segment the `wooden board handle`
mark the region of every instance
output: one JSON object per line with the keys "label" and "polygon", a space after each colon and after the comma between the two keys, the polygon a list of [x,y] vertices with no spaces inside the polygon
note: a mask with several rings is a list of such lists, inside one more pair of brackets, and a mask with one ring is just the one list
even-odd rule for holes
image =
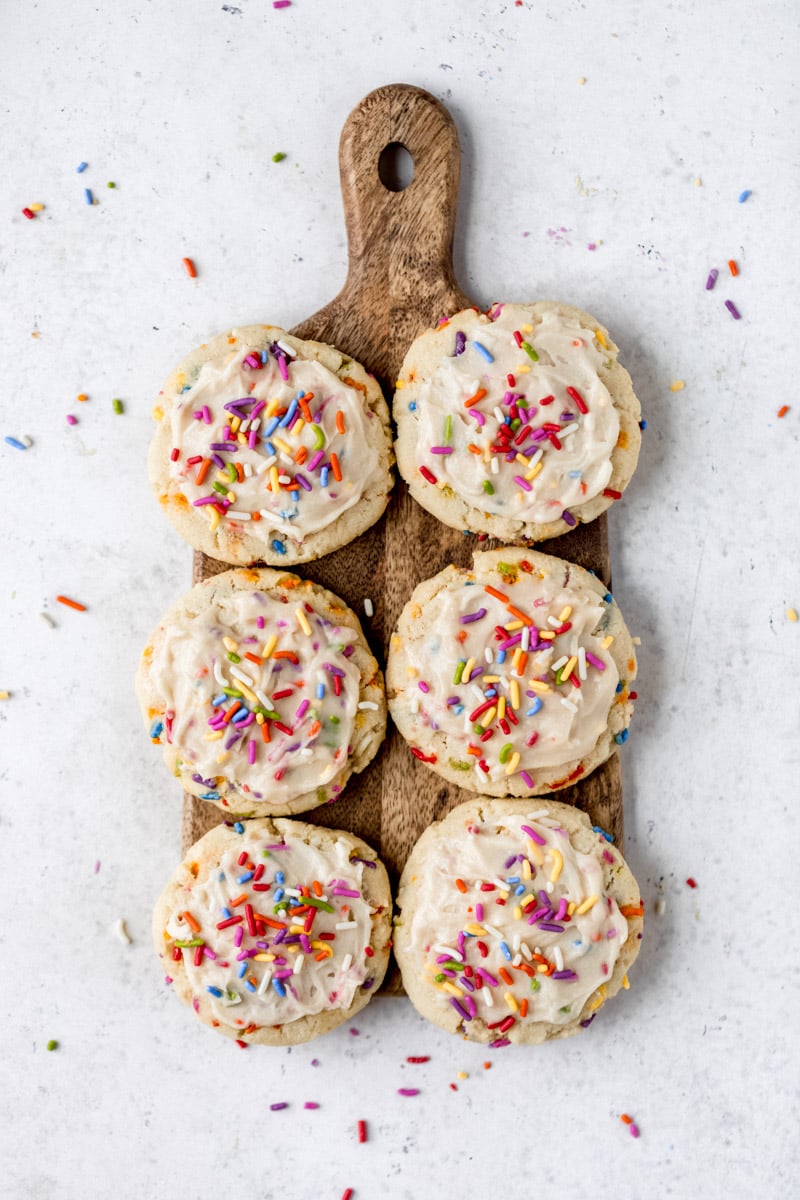
{"label": "wooden board handle", "polygon": [[[457,285],[451,261],[460,173],[460,148],[455,123],[446,108],[432,95],[411,85],[395,84],[375,89],[351,112],[342,130],[339,149],[340,174],[349,252],[348,276],[341,293],[327,306],[292,331],[303,337],[331,341],[358,359],[385,384],[392,384],[406,350],[420,330],[470,303]],[[412,181],[401,190],[392,190],[380,179],[381,154],[394,144],[399,144],[411,154],[414,170]]]}

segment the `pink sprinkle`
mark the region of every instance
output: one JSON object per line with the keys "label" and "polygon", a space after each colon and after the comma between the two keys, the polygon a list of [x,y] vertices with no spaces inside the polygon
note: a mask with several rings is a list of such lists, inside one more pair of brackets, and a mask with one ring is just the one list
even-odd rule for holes
{"label": "pink sprinkle", "polygon": [[729,300],[725,300],[725,306],[731,314],[735,320],[741,320],[741,315],[739,311],[733,302]]}
{"label": "pink sprinkle", "polygon": [[68,414],[66,418],[68,424],[72,426],[76,425],[78,423],[78,419],[72,414]]}
{"label": "pink sprinkle", "polygon": [[527,825],[521,825],[521,830],[533,841],[538,845],[546,845],[546,839],[540,835],[531,827]]}
{"label": "pink sprinkle", "polygon": [[629,1131],[632,1137],[637,1138],[641,1135],[638,1127],[635,1123],[631,1123],[629,1127]]}
{"label": "pink sprinkle", "polygon": [[534,782],[528,772],[523,770],[524,771],[520,771],[520,776],[527,787],[532,788],[534,787]]}
{"label": "pink sprinkle", "polygon": [[360,1036],[360,1030],[354,1027],[349,1028],[349,1034],[352,1036]]}
{"label": "pink sprinkle", "polygon": [[513,481],[520,487],[527,492],[531,492],[532,488],[531,484],[521,476],[514,476]]}
{"label": "pink sprinkle", "polygon": [[399,1095],[406,1096],[414,1096],[419,1095],[420,1089],[414,1088],[399,1088],[397,1091]]}
{"label": "pink sprinkle", "polygon": [[285,1109],[289,1107],[288,1102],[278,1102],[270,1104],[270,1111],[279,1111]]}
{"label": "pink sprinkle", "polygon": [[603,661],[587,650],[585,656],[587,661],[598,670],[603,671],[605,670],[605,664]]}
{"label": "pink sprinkle", "polygon": [[418,685],[419,689],[424,693],[429,693],[430,689],[428,684],[424,681],[419,681]]}
{"label": "pink sprinkle", "polygon": [[484,915],[484,911],[482,903],[477,903],[475,910],[476,920],[482,923]]}
{"label": "pink sprinkle", "polygon": [[212,419],[211,414],[208,406],[204,405],[201,411],[202,418],[205,424],[212,424]]}
{"label": "pink sprinkle", "polygon": [[248,746],[248,762],[251,766],[255,763],[256,759],[256,744],[255,740],[250,740]]}
{"label": "pink sprinkle", "polygon": [[289,7],[291,3],[291,0],[273,0],[273,9],[281,9]]}
{"label": "pink sprinkle", "polygon": [[590,252],[596,250],[596,244],[597,243],[592,242],[588,243],[587,248]]}
{"label": "pink sprinkle", "polygon": [[94,873],[96,874],[100,871],[101,864],[100,860],[96,860],[95,864],[94,865]]}
{"label": "pink sprinkle", "polygon": [[319,1108],[319,1104],[315,1102],[304,1102],[304,1109],[315,1110]]}
{"label": "pink sprinkle", "polygon": [[173,983],[173,977],[166,975],[165,978],[165,984],[169,985]]}

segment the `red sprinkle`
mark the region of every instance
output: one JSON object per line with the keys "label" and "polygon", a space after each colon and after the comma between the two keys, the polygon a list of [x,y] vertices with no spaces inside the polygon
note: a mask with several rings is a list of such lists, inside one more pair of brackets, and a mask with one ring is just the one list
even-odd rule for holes
{"label": "red sprinkle", "polygon": [[697,883],[693,877],[688,877],[686,880],[687,885],[694,890],[697,886]]}
{"label": "red sprinkle", "polygon": [[173,462],[178,460],[180,453],[180,449],[176,447],[171,450],[170,458]]}
{"label": "red sprinkle", "polygon": [[603,489],[603,495],[610,497],[615,500],[621,499],[622,493],[619,491],[614,489],[608,488]]}
{"label": "red sprinkle", "polygon": [[358,1130],[358,1139],[359,1143],[365,1143],[367,1140],[367,1126],[365,1120],[359,1120],[357,1128]]}
{"label": "red sprinkle", "polygon": [[353,1195],[353,1189],[348,1187],[345,1191],[342,1196],[342,1200],[350,1200]]}
{"label": "red sprinkle", "polygon": [[30,220],[34,220],[36,215],[30,208],[26,207],[21,210],[23,215]]}
{"label": "red sprinkle", "polygon": [[584,414],[588,413],[589,410],[583,398],[580,394],[574,387],[568,386],[566,390],[568,395],[573,399],[580,412]]}
{"label": "red sprinkle", "polygon": [[416,747],[410,747],[412,754],[421,761],[428,763],[435,763],[437,760],[437,755],[434,753],[428,756],[420,749]]}
{"label": "red sprinkle", "polygon": [[185,268],[190,278],[197,278],[197,270],[191,258],[185,257],[182,261]]}
{"label": "red sprinkle", "polygon": [[430,1056],[408,1056],[406,1060],[409,1063],[416,1064],[425,1063],[430,1061]]}
{"label": "red sprinkle", "polygon": [[424,465],[422,465],[418,468],[420,473],[426,481],[434,485],[437,485],[437,477]]}
{"label": "red sprinkle", "polygon": [[248,1043],[240,1039],[236,1039],[236,1045],[243,1049],[248,1048]]}

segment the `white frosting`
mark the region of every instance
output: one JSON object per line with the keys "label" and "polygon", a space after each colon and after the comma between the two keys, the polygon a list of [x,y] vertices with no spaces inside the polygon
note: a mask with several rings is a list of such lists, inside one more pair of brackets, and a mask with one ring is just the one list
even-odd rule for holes
{"label": "white frosting", "polygon": [[[605,730],[619,677],[602,632],[607,605],[587,589],[520,571],[515,583],[503,584],[500,575],[493,576],[491,585],[534,622],[528,635],[531,648],[538,644],[541,633],[551,634],[569,624],[569,628],[548,641],[544,649],[525,652],[526,660],[514,656],[522,646],[523,628],[504,602],[488,593],[482,583],[455,576],[424,606],[417,637],[413,626],[401,649],[409,667],[405,698],[411,740],[426,746],[434,729],[446,736],[449,757],[473,766],[478,783],[541,768],[556,768],[588,756]],[[559,683],[553,664],[577,659],[568,679]],[[459,618],[484,610],[486,615],[464,624]],[[587,651],[602,664],[602,670],[583,657]],[[492,728],[493,737],[481,742],[481,730]],[[505,640],[495,637],[498,625],[506,631]],[[563,623],[558,620],[565,609],[571,610]],[[471,660],[471,682],[464,678]],[[469,747],[480,749],[480,757],[468,752]],[[503,641],[516,641],[503,652]],[[482,760],[489,768],[488,774],[478,765]],[[454,682],[461,663],[461,681]],[[510,709],[518,724],[507,716]],[[469,719],[483,705],[484,711]]]}
{"label": "white frosting", "polygon": [[[321,787],[340,773],[346,762],[360,696],[360,670],[344,650],[356,644],[358,631],[346,625],[336,625],[315,610],[313,593],[294,598],[289,590],[286,603],[260,591],[240,591],[217,597],[213,606],[205,606],[188,621],[170,621],[157,637],[149,669],[149,689],[174,716],[157,720],[162,740],[178,754],[181,769],[203,778],[213,792],[225,793],[228,788],[279,803]],[[266,717],[271,741],[266,743],[258,720],[259,707],[274,714],[290,733],[278,730],[273,717]],[[220,716],[238,704],[238,708],[216,736]],[[239,725],[233,718],[245,712],[243,733],[235,737]],[[310,637],[303,629],[296,610],[300,609],[309,625]],[[278,639],[268,657],[262,654],[276,634]],[[340,695],[335,694],[335,673],[339,671]],[[247,652],[262,660],[260,664],[245,658]],[[288,652],[297,656],[297,663],[282,655]],[[240,695],[225,696],[224,688]]]}
{"label": "white frosting", "polygon": [[[561,1026],[574,1020],[590,997],[609,979],[629,930],[614,898],[604,892],[602,853],[616,860],[616,853],[599,839],[597,850],[587,855],[572,847],[568,833],[553,820],[512,817],[502,825],[497,821],[471,825],[463,838],[437,838],[414,882],[414,906],[405,946],[424,979],[436,991],[444,1008],[455,998],[469,1017],[491,1024],[514,1018],[513,1023],[540,1022]],[[530,827],[545,844],[536,844],[521,828]],[[566,901],[564,918],[556,920],[562,898]],[[598,897],[584,913],[576,911],[593,897]],[[499,974],[501,968],[513,979],[510,985]],[[518,1007],[527,999],[527,1014],[523,1016]],[[563,971],[573,973],[575,977],[556,977]],[[487,972],[491,980],[475,974],[480,970]],[[497,1026],[496,1037],[506,1033]],[[448,963],[436,961],[450,955]],[[567,920],[570,903],[575,907]]]}
{"label": "white frosting", "polygon": [[[453,346],[459,323],[453,321],[437,336],[450,347],[430,377],[421,382],[417,400],[417,461],[466,501],[485,512],[528,522],[545,523],[559,520],[563,511],[591,500],[607,486],[613,472],[610,457],[619,437],[619,416],[598,370],[609,357],[592,332],[575,321],[548,310],[534,326],[526,309],[507,305],[488,323],[471,324],[463,353],[454,356]],[[509,443],[512,461],[507,461],[497,435],[502,423],[513,418],[510,396],[521,397],[524,407]],[[539,357],[536,363],[516,343],[513,333],[517,331]],[[546,423],[557,425],[559,448],[541,432]],[[469,409],[464,404],[482,388],[486,395]],[[588,411],[584,413],[566,388],[575,388]],[[490,363],[476,347],[476,342],[494,359]],[[430,448],[451,449],[453,453],[432,453]],[[530,432],[518,442],[517,438],[526,426]],[[548,395],[556,398],[551,403],[540,403]]]}
{"label": "white frosting", "polygon": [[[350,860],[347,844],[332,840],[324,853],[291,833],[272,839],[246,829],[211,869],[207,881],[193,885],[189,895],[182,893],[178,908],[169,917],[165,929],[172,939],[204,942],[202,963],[195,966],[196,945],[183,947],[183,964],[194,996],[210,1006],[212,1016],[224,1026],[241,1029],[249,1025],[277,1025],[328,1010],[348,1009],[356,992],[369,976],[369,961],[364,949],[370,946],[372,907],[362,896],[363,862]],[[308,911],[294,918],[275,904],[304,886],[313,898],[333,908],[333,913],[319,907],[307,934],[304,927]],[[275,926],[265,924],[250,933],[247,908],[285,927],[287,942]],[[238,915],[243,920],[219,930],[218,924]],[[261,864],[264,869],[257,882],[250,877]],[[182,913],[188,912],[200,931],[194,930]],[[358,892],[357,897],[337,893],[337,889]],[[243,851],[249,856],[244,865],[237,862]],[[267,849],[283,842],[289,849]],[[235,906],[230,903],[244,895],[245,899]],[[246,973],[240,977],[242,964],[247,963]],[[283,885],[275,878],[282,872]]]}
{"label": "white frosting", "polygon": [[[242,345],[223,363],[205,362],[190,389],[175,397],[170,410],[171,446],[179,450],[178,460],[169,463],[170,478],[191,504],[210,496],[230,504],[221,520],[227,524],[245,524],[249,533],[267,539],[276,532],[299,544],[309,534],[323,530],[357,502],[367,489],[381,478],[379,454],[367,437],[367,423],[377,419],[366,409],[361,392],[345,383],[319,361],[285,357],[287,380],[283,380],[275,354],[259,370],[242,366],[249,353],[260,359],[260,353]],[[199,486],[195,483],[203,463],[187,464],[187,458],[209,459],[214,452],[226,464],[240,465],[245,477],[233,483],[226,469],[212,463]],[[298,409],[298,417],[268,433],[279,414],[287,415],[295,398],[311,394],[314,398],[306,402],[313,421],[310,425]],[[251,448],[249,414],[260,401],[266,402],[254,418],[258,423]],[[245,417],[244,430],[225,431],[238,414]],[[330,454],[336,454],[343,479],[336,481]],[[196,508],[215,519],[218,511],[209,503]],[[241,399],[246,402],[239,410],[225,410],[224,404]],[[202,413],[207,408],[211,423],[193,414]],[[337,429],[337,413],[341,414],[344,432]],[[214,483],[224,486],[225,492],[214,491]],[[277,482],[269,467],[274,465],[278,471]],[[227,449],[211,450],[212,443]]]}

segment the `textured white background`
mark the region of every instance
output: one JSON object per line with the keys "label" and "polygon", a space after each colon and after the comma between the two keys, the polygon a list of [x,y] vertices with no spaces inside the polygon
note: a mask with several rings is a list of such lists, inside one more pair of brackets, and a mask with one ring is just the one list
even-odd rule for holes
{"label": "textured white background", "polygon": [[[282,12],[255,0],[144,3],[46,0],[4,7],[0,22],[2,434],[30,434],[35,444],[24,454],[1,444],[0,687],[13,693],[0,707],[0,1193],[10,1200],[251,1197],[337,1200],[348,1185],[358,1200],[466,1195],[787,1196],[796,1188],[798,713],[799,629],[784,614],[800,604],[797,461],[800,408],[796,379],[798,42],[793,3],[489,3],[298,0]],[[610,1004],[584,1036],[541,1048],[489,1052],[438,1033],[402,1001],[378,1000],[349,1028],[304,1048],[244,1051],[198,1026],[162,983],[149,941],[150,907],[178,858],[180,797],[141,726],[131,687],[138,654],[153,623],[189,582],[190,553],[163,520],[144,476],[151,407],[163,378],[186,350],[234,322],[297,322],[338,292],[347,266],[335,151],[345,115],[375,85],[400,80],[425,86],[449,105],[461,132],[464,166],[456,250],[458,278],[475,300],[560,298],[591,310],[612,329],[649,420],[637,478],[611,516],[616,594],[641,645],[639,703],[624,761],[627,849],[651,915],[631,991]],[[634,1142],[618,1119],[624,1109],[636,1116],[642,1137]],[[82,615],[53,602],[61,591],[89,605]],[[123,946],[111,929],[125,917],[134,942]],[[31,223],[19,211],[33,200],[48,207]],[[356,1120],[369,1120],[370,1142],[357,1145]],[[182,256],[194,257],[200,278],[188,280]],[[744,315],[735,323],[722,305],[730,296]],[[430,1054],[427,1066],[405,1066],[407,1054]],[[715,292],[703,287],[713,265],[721,270]],[[422,1094],[403,1100],[395,1089],[415,1084]]]}

